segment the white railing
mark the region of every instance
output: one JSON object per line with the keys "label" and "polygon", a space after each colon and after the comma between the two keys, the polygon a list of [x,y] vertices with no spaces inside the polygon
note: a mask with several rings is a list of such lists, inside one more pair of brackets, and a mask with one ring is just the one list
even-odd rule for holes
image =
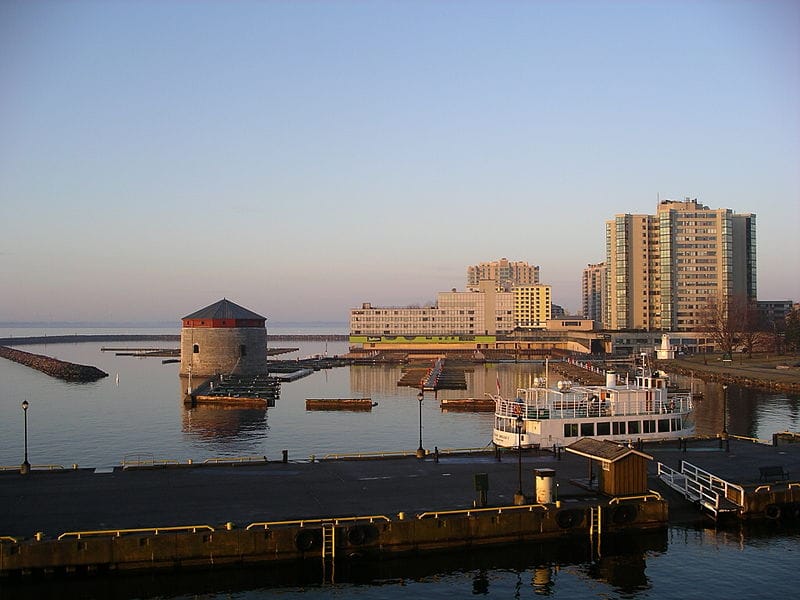
{"label": "white railing", "polygon": [[676,416],[688,413],[692,409],[691,400],[613,400],[602,403],[573,398],[555,399],[530,399],[525,401],[507,400],[499,400],[496,409],[497,415],[511,418],[515,418],[520,415],[527,419],[538,419],[592,418],[599,417],[657,415],[670,416]]}
{"label": "white railing", "polygon": [[681,472],[686,478],[687,497],[691,494],[716,515],[724,506],[725,501],[734,504],[739,507],[743,507],[744,495],[744,489],[740,486],[726,481],[686,461],[681,461]]}

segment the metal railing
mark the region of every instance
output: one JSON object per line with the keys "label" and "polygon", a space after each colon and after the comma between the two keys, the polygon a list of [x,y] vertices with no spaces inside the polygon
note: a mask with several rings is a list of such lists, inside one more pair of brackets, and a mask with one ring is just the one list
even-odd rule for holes
{"label": "metal railing", "polygon": [[[399,457],[416,456],[416,450],[408,450],[406,451],[381,451],[367,452],[345,453],[330,453],[323,456],[321,460],[331,460],[355,458],[384,458]],[[312,454],[312,462],[316,458]]]}
{"label": "metal railing", "polygon": [[646,502],[651,499],[660,501],[664,499],[657,491],[649,490],[647,494],[642,494],[626,496],[620,496],[612,498],[608,503],[609,505],[618,504],[619,502],[631,500],[642,500]]}
{"label": "metal railing", "polygon": [[345,523],[364,522],[373,523],[376,521],[391,521],[390,518],[384,515],[364,515],[366,516],[343,517],[290,520],[282,521],[257,522],[251,523],[245,527],[246,530],[257,528],[269,529],[270,527],[291,526],[296,525],[303,527],[310,525],[319,525],[327,523],[338,525]]}
{"label": "metal railing", "polygon": [[742,486],[728,482],[686,461],[681,461],[681,472],[686,478],[686,489],[699,499],[702,505],[713,512],[715,516],[721,511],[725,509],[724,505],[726,501],[735,505],[739,508],[743,507],[745,493]]}
{"label": "metal railing", "polygon": [[60,540],[71,537],[78,539],[85,537],[96,536],[108,536],[119,537],[124,534],[147,533],[158,535],[165,532],[186,532],[195,533],[199,530],[208,531],[215,531],[214,527],[207,525],[189,525],[185,526],[174,526],[164,527],[142,528],[115,529],[66,532],[59,535],[57,539]]}
{"label": "metal railing", "polygon": [[[63,465],[51,464],[45,465],[30,465],[30,470],[50,471],[61,470],[66,470]],[[18,465],[14,466],[0,466],[0,471],[19,471],[21,467]]]}
{"label": "metal railing", "polygon": [[453,510],[435,511],[429,511],[417,515],[417,519],[430,518],[439,518],[442,516],[470,516],[474,514],[490,513],[501,514],[504,512],[523,511],[531,512],[535,509],[549,510],[548,506],[541,504],[529,504],[527,505],[513,505],[501,507],[491,507]]}
{"label": "metal railing", "polygon": [[267,456],[251,456],[229,457],[218,457],[205,459],[202,464],[218,464],[241,463],[264,463],[268,462]]}

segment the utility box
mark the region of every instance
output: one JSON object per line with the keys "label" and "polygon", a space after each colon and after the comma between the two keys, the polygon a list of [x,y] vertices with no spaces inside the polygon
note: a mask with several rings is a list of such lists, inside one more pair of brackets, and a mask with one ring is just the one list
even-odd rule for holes
{"label": "utility box", "polygon": [[535,478],[536,502],[539,504],[548,504],[553,502],[553,493],[555,473],[555,469],[543,468],[534,470]]}

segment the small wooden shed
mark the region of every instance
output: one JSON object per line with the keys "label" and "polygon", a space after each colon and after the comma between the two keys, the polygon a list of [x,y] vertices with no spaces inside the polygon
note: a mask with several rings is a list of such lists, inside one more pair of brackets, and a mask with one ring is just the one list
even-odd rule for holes
{"label": "small wooden shed", "polygon": [[611,441],[589,438],[582,438],[566,447],[566,451],[588,458],[590,462],[589,467],[590,481],[594,476],[592,466],[595,462],[600,464],[597,470],[597,489],[602,493],[612,496],[623,496],[644,494],[648,492],[647,473],[647,462],[654,457],[632,448]]}

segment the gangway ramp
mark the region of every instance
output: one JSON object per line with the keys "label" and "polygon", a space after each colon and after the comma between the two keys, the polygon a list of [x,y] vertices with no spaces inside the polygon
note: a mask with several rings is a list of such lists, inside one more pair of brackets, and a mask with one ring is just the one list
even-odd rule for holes
{"label": "gangway ramp", "polygon": [[739,485],[731,483],[684,460],[682,460],[679,472],[659,462],[658,466],[658,477],[667,485],[680,493],[689,500],[697,503],[716,520],[723,513],[735,513],[743,509],[744,497],[744,489]]}

